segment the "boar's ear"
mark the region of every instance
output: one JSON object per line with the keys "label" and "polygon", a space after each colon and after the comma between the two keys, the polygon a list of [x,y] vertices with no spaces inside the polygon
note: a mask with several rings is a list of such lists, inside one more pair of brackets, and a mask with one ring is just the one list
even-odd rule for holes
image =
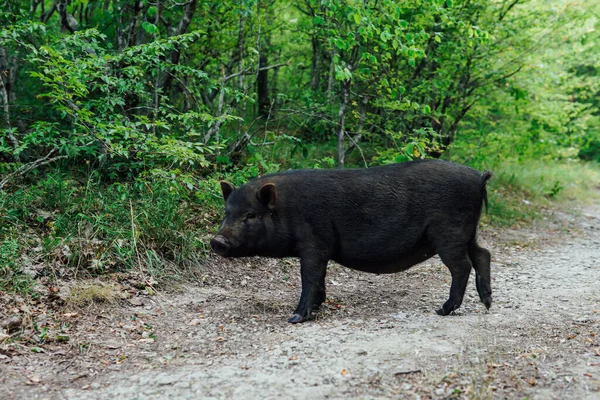
{"label": "boar's ear", "polygon": [[260,188],[257,193],[257,199],[262,203],[269,207],[268,208],[272,210],[275,206],[276,200],[277,200],[277,196],[275,184],[271,183],[267,183]]}
{"label": "boar's ear", "polygon": [[229,183],[225,181],[221,181],[219,182],[221,187],[223,197],[225,201],[226,201],[229,196],[235,189],[235,187]]}

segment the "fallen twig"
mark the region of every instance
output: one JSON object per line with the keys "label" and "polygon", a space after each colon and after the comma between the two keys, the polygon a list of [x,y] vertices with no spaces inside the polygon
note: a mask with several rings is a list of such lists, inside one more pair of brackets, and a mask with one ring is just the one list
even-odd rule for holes
{"label": "fallen twig", "polygon": [[15,171],[9,174],[3,179],[0,182],[0,190],[12,179],[18,176],[22,176],[31,170],[36,168],[53,162],[67,157],[66,155],[63,155],[50,158],[50,157],[57,149],[53,149],[44,157],[29,163],[25,164],[20,167]]}
{"label": "fallen twig", "polygon": [[395,376],[407,375],[416,373],[420,373],[422,372],[421,369],[416,369],[418,370],[414,370],[402,371],[394,373]]}

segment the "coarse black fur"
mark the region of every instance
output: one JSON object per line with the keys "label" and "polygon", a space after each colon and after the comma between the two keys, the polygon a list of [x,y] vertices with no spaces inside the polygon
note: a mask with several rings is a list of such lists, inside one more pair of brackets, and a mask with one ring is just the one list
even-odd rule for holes
{"label": "coarse black fur", "polygon": [[400,272],[437,254],[452,273],[452,281],[449,299],[437,312],[446,316],[461,306],[471,268],[476,270],[476,286],[481,300],[488,309],[491,305],[490,252],[476,244],[476,233],[483,203],[487,206],[486,184],[491,175],[489,171],[482,173],[466,166],[438,160],[422,160],[365,169],[323,170],[295,170],[263,176],[236,188],[226,182],[221,182],[225,204],[225,218],[211,245],[215,252],[226,257],[262,256],[275,257],[300,257],[302,290],[299,303],[289,322],[301,322],[309,319],[325,299],[325,280],[327,261],[333,260],[346,267],[379,274]]}

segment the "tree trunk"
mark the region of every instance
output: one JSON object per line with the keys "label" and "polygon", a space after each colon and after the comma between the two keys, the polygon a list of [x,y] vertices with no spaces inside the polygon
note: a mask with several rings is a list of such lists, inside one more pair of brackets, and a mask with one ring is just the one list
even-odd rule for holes
{"label": "tree trunk", "polygon": [[267,58],[263,53],[259,57],[259,70],[257,76],[257,85],[258,107],[258,114],[260,118],[268,118],[270,110],[270,106],[268,86],[268,70],[261,69],[267,66]]}
{"label": "tree trunk", "polygon": [[349,102],[351,81],[347,79],[342,83],[343,89],[343,97],[338,114],[338,121],[337,144],[337,156],[336,163],[339,168],[344,168],[344,133],[345,135],[344,126],[346,113]]}
{"label": "tree trunk", "polygon": [[222,69],[222,76],[221,87],[219,92],[219,96],[217,109],[215,117],[217,118],[213,126],[209,128],[204,137],[204,143],[207,144],[211,140],[213,136],[216,136],[218,142],[218,138],[220,127],[223,122],[223,120],[219,118],[222,116],[224,103],[225,90],[225,86],[226,80],[224,66]]}
{"label": "tree trunk", "polygon": [[137,31],[138,21],[143,5],[142,1],[138,0],[134,0],[133,15],[132,20],[129,26],[128,32],[128,36],[127,45],[129,47],[136,45],[137,39]]}
{"label": "tree trunk", "polygon": [[320,75],[321,59],[319,43],[318,39],[314,35],[312,38],[312,59],[311,82],[311,87],[313,91],[317,91],[319,89],[320,81]]}
{"label": "tree trunk", "polygon": [[[244,48],[245,26],[245,18],[242,12],[240,19],[238,35],[237,49],[239,57],[238,70],[237,79],[238,77],[238,89],[240,93],[244,93]],[[238,137],[241,133],[242,129],[242,123],[245,116],[246,106],[245,100],[243,103],[236,102],[236,110],[241,119],[237,121],[237,131]],[[257,2],[257,13],[259,10],[259,6]],[[260,38],[260,31],[258,36],[257,42]],[[256,49],[259,49],[258,44]]]}
{"label": "tree trunk", "polygon": [[[14,103],[16,102],[14,90],[18,74],[18,62],[16,56],[11,56],[5,48],[0,48],[0,95],[2,99],[5,127],[8,131],[7,137],[14,149],[17,149],[19,145],[19,141],[15,135],[11,132],[10,103]],[[16,155],[14,160],[19,161],[18,155]],[[20,125],[17,120],[17,126],[21,126]]]}
{"label": "tree trunk", "polygon": [[[270,114],[273,115],[275,111],[274,109],[277,105],[276,100],[277,102],[278,96],[278,89],[277,85],[278,79],[278,75],[279,67],[275,68],[273,68],[273,73],[270,86],[271,101],[272,103],[270,110]],[[279,56],[281,55],[280,53]]]}
{"label": "tree trunk", "polygon": [[[183,15],[175,32],[175,36],[179,36],[187,32],[191,23],[191,22],[196,10],[198,0],[192,0],[187,3],[183,12]],[[173,75],[169,69],[165,74],[162,85],[163,91],[166,92],[170,89],[173,79]],[[171,53],[171,64],[176,65],[180,63],[181,55],[181,50],[178,45]],[[158,24],[158,14],[157,19],[156,24]]]}
{"label": "tree trunk", "polygon": [[327,90],[327,98],[329,102],[331,102],[332,96],[334,77],[334,73],[333,52],[331,55],[329,69],[328,81]]}

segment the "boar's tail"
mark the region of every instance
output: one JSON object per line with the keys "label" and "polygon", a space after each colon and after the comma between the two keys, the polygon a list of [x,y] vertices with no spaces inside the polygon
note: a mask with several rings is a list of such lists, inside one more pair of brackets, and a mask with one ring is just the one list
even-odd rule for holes
{"label": "boar's tail", "polygon": [[480,193],[486,208],[486,214],[488,211],[488,202],[486,185],[488,180],[492,177],[492,172],[488,170],[484,172],[483,172],[480,177]]}

